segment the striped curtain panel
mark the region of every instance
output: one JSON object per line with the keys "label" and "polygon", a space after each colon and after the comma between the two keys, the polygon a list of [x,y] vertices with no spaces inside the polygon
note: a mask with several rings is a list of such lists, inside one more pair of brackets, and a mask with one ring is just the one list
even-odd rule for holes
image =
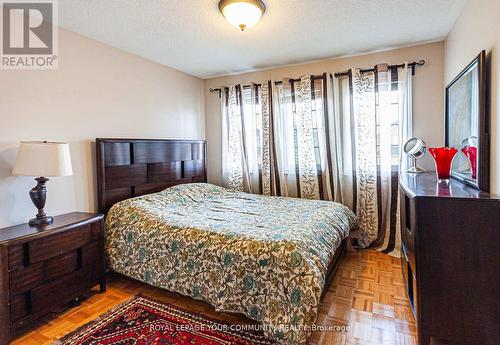
{"label": "striped curtain panel", "polygon": [[260,184],[260,193],[266,195],[281,195],[281,190],[277,157],[277,146],[275,140],[275,128],[273,94],[275,93],[274,87],[274,83],[270,81],[263,81],[260,87],[255,88],[257,95],[256,99],[257,103],[257,108],[260,109],[261,115],[260,123],[262,129],[254,134],[260,139],[261,145],[261,150],[257,153],[261,163]]}

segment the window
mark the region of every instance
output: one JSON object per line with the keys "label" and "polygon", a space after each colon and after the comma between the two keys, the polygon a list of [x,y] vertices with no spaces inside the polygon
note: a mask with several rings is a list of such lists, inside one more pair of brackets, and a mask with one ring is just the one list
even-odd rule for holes
{"label": "window", "polygon": [[256,173],[261,169],[262,143],[262,118],[260,102],[260,86],[256,86],[254,87],[244,87],[242,92],[244,121],[245,129],[245,137],[248,159],[250,172],[251,174]]}
{"label": "window", "polygon": [[[381,161],[385,157],[390,160],[390,166],[399,166],[399,95],[397,87],[397,81],[391,81],[391,72],[378,73],[378,91],[375,95],[376,107],[377,145],[377,155]],[[389,148],[391,152],[383,152]],[[379,160],[378,165],[382,164]],[[383,148],[381,152],[381,147]]]}

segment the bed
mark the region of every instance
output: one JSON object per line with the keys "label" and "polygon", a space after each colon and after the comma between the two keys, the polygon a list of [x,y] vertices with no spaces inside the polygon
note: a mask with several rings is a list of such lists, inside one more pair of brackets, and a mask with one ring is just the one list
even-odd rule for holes
{"label": "bed", "polygon": [[357,223],[354,214],[342,205],[330,202],[263,196],[232,191],[206,183],[205,143],[200,141],[97,139],[98,192],[100,210],[107,213],[105,229],[105,248],[110,269],[143,282],[206,301],[220,311],[238,312],[260,322],[266,336],[280,343],[306,343],[318,314],[321,296],[338,263],[350,230]]}

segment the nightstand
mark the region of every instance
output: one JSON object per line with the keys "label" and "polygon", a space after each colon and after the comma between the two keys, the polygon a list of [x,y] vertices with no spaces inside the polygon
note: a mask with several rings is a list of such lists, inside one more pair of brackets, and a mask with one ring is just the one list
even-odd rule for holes
{"label": "nightstand", "polygon": [[32,227],[26,224],[0,229],[0,345],[7,344],[9,340],[19,335],[36,320],[54,310],[59,309],[82,295],[95,285],[100,284],[100,292],[104,292],[106,288],[104,269],[103,234],[103,215],[98,214],[74,212],[54,217],[54,223],[40,227]]}

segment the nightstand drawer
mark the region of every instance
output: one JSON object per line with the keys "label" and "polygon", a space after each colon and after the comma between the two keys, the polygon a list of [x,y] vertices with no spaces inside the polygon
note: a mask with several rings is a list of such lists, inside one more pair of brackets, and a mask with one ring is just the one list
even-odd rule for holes
{"label": "nightstand drawer", "polygon": [[[43,285],[31,291],[31,309],[32,313],[37,313],[37,312],[55,305],[70,301],[74,297],[79,295],[79,293],[86,290],[91,287],[92,283],[91,277],[92,273],[91,267],[87,266],[80,269],[57,280]],[[74,283],[78,281],[78,285]]]}
{"label": "nightstand drawer", "polygon": [[81,267],[81,256],[78,249],[64,254],[50,259],[45,262],[45,281],[47,282],[56,279],[61,276],[68,274],[75,271]]}
{"label": "nightstand drawer", "polygon": [[16,269],[21,268],[26,265],[27,253],[23,245],[16,245],[8,248],[9,268],[9,270],[14,270]]}
{"label": "nightstand drawer", "polygon": [[81,247],[90,242],[90,225],[84,225],[84,226],[68,231],[62,234],[58,234],[50,236],[34,241],[29,244],[29,259],[31,264],[52,258]]}
{"label": "nightstand drawer", "polygon": [[14,322],[19,320],[29,314],[30,302],[30,295],[29,293],[25,293],[13,297],[12,299],[11,297],[11,309],[10,307],[12,321]]}
{"label": "nightstand drawer", "polygon": [[43,284],[44,276],[43,263],[39,263],[23,268],[19,269],[10,273],[10,290],[12,295],[15,296],[23,293]]}
{"label": "nightstand drawer", "polygon": [[85,266],[90,265],[96,261],[101,261],[100,252],[100,242],[93,242],[88,245],[82,248],[81,257],[82,266]]}
{"label": "nightstand drawer", "polygon": [[101,233],[102,223],[100,222],[95,222],[90,224],[91,237],[91,241],[95,241],[101,238]]}

